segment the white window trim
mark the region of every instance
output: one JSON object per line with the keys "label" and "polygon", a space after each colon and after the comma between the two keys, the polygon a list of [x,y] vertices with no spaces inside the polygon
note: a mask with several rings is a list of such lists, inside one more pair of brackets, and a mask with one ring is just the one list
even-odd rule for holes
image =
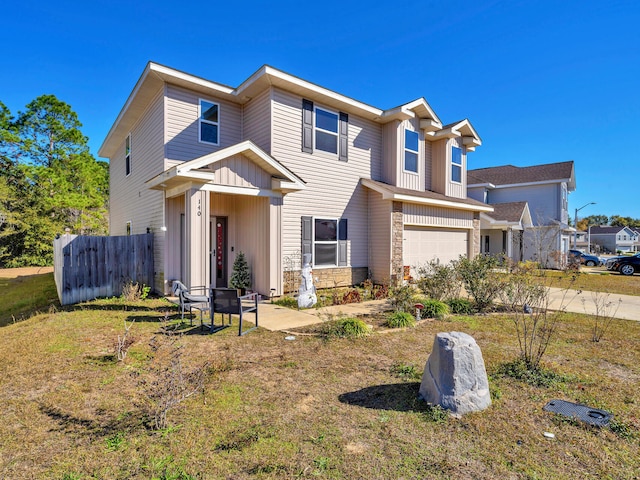
{"label": "white window trim", "polygon": [[[462,185],[463,175],[463,170],[464,160],[463,156],[464,152],[459,146],[451,144],[451,149],[450,173],[450,181],[455,184]],[[454,163],[453,158],[453,148],[460,150],[460,164]],[[456,166],[460,168],[460,181],[453,180],[453,167]]]}
{"label": "white window trim", "polygon": [[[338,252],[340,234],[339,230],[340,226],[340,222],[339,218],[324,216],[312,216],[312,263],[314,269],[334,268],[338,268],[339,260],[339,250]],[[316,220],[327,220],[336,222],[336,241],[315,241],[315,224]],[[335,264],[330,264],[318,265],[316,262],[315,248],[316,244],[326,245],[335,244]]]}
{"label": "white window trim", "polygon": [[[220,133],[221,107],[219,103],[214,101],[202,98],[199,98],[198,103],[198,141],[203,144],[219,146],[220,144]],[[206,102],[218,106],[218,122],[214,122],[202,119],[202,102]],[[210,142],[202,140],[201,135],[201,124],[204,123],[211,125],[214,125],[218,127],[217,134],[217,142]]]}
{"label": "white window trim", "polygon": [[[126,138],[125,141],[125,176],[127,177],[131,175],[132,168],[131,161],[131,133],[129,133]],[[127,150],[127,143],[128,145],[128,153]],[[127,164],[128,166],[128,173],[127,170]]]}
{"label": "white window trim", "polygon": [[[313,120],[313,153],[319,153],[333,157],[339,157],[340,143],[339,133],[340,131],[340,116],[339,112],[334,111],[330,109],[319,106],[314,103]],[[316,126],[316,120],[317,110],[321,110],[336,116],[337,120],[337,130],[335,133],[331,131]],[[317,147],[316,142],[316,131],[335,136],[336,140],[336,153],[329,152],[321,149]]]}
{"label": "white window trim", "polygon": [[[403,128],[403,135],[402,139],[403,143],[403,153],[402,164],[403,172],[409,174],[415,175],[419,175],[420,167],[420,137],[419,133],[415,131],[408,128]],[[414,150],[407,148],[406,143],[406,131],[412,132],[418,135],[418,150]],[[416,154],[416,171],[408,170],[406,168],[406,152],[408,152]]]}

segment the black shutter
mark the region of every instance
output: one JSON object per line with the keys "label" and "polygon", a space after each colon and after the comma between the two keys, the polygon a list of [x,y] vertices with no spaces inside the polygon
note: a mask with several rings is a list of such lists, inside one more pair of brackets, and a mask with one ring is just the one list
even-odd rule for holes
{"label": "black shutter", "polygon": [[303,98],[302,103],[302,151],[308,153],[313,153],[313,102],[312,102]]}
{"label": "black shutter", "polygon": [[304,259],[304,254],[312,254],[312,216],[302,216],[301,219],[301,237],[302,241],[301,248],[301,263]]}
{"label": "black shutter", "polygon": [[339,161],[348,161],[348,114],[340,112],[339,115]]}
{"label": "black shutter", "polygon": [[339,219],[338,236],[338,266],[347,266],[347,240],[348,236],[347,231],[347,219]]}

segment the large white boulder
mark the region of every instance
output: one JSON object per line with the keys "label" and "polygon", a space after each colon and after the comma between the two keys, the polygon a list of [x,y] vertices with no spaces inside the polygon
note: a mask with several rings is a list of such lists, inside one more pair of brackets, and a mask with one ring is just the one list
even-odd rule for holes
{"label": "large white boulder", "polygon": [[483,410],[490,406],[491,402],[487,375],[481,351],[474,338],[464,332],[448,332],[436,334],[432,352],[427,361],[423,374],[419,393],[424,400],[433,405],[439,405],[455,414],[463,414]]}

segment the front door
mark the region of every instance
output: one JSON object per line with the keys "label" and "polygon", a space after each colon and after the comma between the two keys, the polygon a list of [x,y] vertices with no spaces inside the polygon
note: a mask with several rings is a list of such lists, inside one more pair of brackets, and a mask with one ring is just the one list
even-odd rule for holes
{"label": "front door", "polygon": [[227,238],[227,217],[211,217],[210,227],[211,249],[212,247],[211,258],[211,286],[227,288],[227,254],[226,250]]}

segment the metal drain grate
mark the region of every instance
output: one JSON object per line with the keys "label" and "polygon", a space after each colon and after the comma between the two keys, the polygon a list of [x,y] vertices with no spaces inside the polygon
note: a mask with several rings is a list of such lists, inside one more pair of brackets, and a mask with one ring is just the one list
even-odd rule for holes
{"label": "metal drain grate", "polygon": [[591,425],[600,427],[607,426],[613,417],[611,413],[603,410],[592,408],[588,406],[574,403],[562,400],[552,400],[543,407],[543,410],[560,414],[574,419],[579,420]]}

